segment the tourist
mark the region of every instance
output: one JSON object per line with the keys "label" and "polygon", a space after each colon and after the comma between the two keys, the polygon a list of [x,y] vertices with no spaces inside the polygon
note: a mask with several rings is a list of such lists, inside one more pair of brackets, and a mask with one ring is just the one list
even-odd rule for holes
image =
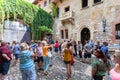
{"label": "tourist", "polygon": [[67,76],[66,80],[69,80],[71,77],[71,53],[72,53],[70,49],[70,43],[68,43],[64,46],[66,47],[63,49],[63,58],[64,62],[66,65],[67,72]]}
{"label": "tourist", "polygon": [[94,43],[93,40],[89,40],[89,44],[91,45],[92,49],[91,53],[93,54],[94,47]]}
{"label": "tourist", "polygon": [[9,41],[7,44],[9,50],[12,52],[12,46]]}
{"label": "tourist", "polygon": [[62,42],[59,42],[59,52],[61,56],[61,48]]}
{"label": "tourist", "polygon": [[93,40],[89,40],[89,44],[90,44],[92,48],[94,48],[94,44]]}
{"label": "tourist", "polygon": [[97,41],[97,42],[94,49],[97,50],[97,49],[101,49],[101,46],[99,41]]}
{"label": "tourist", "polygon": [[36,42],[32,41],[31,40],[31,45],[30,45],[32,50],[31,50],[34,54],[35,52],[36,46]]}
{"label": "tourist", "polygon": [[72,51],[74,51],[73,54],[75,56],[77,56],[77,45],[75,40],[71,40],[73,41],[71,42],[74,50]]}
{"label": "tourist", "polygon": [[106,55],[107,59],[111,60],[110,59],[112,58],[110,58],[110,54],[108,50],[108,46],[107,48],[108,44],[107,42],[103,42],[103,45],[101,47],[102,52]]}
{"label": "tourist", "polygon": [[47,45],[45,41],[42,41],[42,47],[43,55],[42,53],[43,57],[44,67],[44,75],[47,75],[48,74],[48,70],[50,63],[50,59],[48,55],[48,51],[50,47],[51,49],[51,46],[48,46],[48,43]]}
{"label": "tourist", "polygon": [[120,50],[115,50],[114,59],[115,64],[113,68],[109,71],[111,72],[109,72],[112,79],[113,80],[120,80]]}
{"label": "tourist", "polygon": [[19,56],[20,62],[19,67],[20,65],[20,70],[22,74],[22,80],[36,80],[36,75],[35,66],[33,58],[37,56],[33,53],[29,51],[29,46],[25,43],[21,43],[20,47],[21,49]]}
{"label": "tourist", "polygon": [[37,44],[36,49],[37,61],[39,68],[39,70],[43,70],[43,58],[42,53],[43,53],[42,49],[42,45],[41,41],[38,41]]}
{"label": "tourist", "polygon": [[18,62],[18,55],[20,51],[20,48],[18,42],[14,42],[15,44],[13,48],[13,55],[15,56],[14,65],[15,65],[15,67]]}
{"label": "tourist", "polygon": [[88,40],[84,46],[84,59],[86,63],[90,63],[91,61],[92,48],[90,44],[89,45],[89,41]]}
{"label": "tourist", "polygon": [[78,48],[77,49],[79,53],[80,60],[82,60],[82,45],[81,41],[78,41],[78,47],[77,45]]}
{"label": "tourist", "polygon": [[58,55],[59,48],[59,44],[57,40],[54,45],[55,51]]}
{"label": "tourist", "polygon": [[95,51],[95,59],[94,57],[91,63],[92,65],[92,78],[95,80],[103,80],[103,77],[108,74],[108,73],[110,69],[110,65],[107,59],[102,51],[98,49],[98,50]]}
{"label": "tourist", "polygon": [[5,79],[7,74],[8,74],[8,71],[10,67],[10,63],[12,59],[12,54],[10,50],[9,50],[7,46],[7,42],[2,41],[1,43],[0,41],[0,46],[1,44],[0,49],[0,80],[4,80]]}

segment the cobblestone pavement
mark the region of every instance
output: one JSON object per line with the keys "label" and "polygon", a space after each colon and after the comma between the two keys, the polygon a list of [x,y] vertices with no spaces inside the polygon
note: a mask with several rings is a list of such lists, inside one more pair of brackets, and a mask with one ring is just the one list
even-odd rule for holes
{"label": "cobblestone pavement", "polygon": [[[41,73],[43,73],[42,71],[38,71],[36,68],[37,76],[37,80],[65,80],[66,76],[66,70],[65,65],[61,59],[60,56],[53,56],[52,62],[53,64],[53,66],[49,68],[49,72],[47,76],[45,76]],[[72,76],[71,80],[91,80],[91,66],[88,64],[87,64],[80,62],[78,55],[76,58],[75,56],[75,63],[73,67],[72,65]],[[8,75],[8,78],[6,79],[11,80],[22,80],[21,78],[21,74],[19,70],[19,66],[17,65],[18,66],[13,66],[11,65]]]}

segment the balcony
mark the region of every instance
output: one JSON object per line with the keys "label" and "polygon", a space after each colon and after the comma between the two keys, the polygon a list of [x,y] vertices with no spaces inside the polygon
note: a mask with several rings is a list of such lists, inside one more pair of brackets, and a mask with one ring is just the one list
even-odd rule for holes
{"label": "balcony", "polygon": [[59,0],[52,0],[52,3],[56,4],[61,1]]}
{"label": "balcony", "polygon": [[64,13],[63,13],[60,18],[61,21],[63,22],[67,21],[71,21],[73,24],[74,20],[74,12],[72,11],[68,11]]}

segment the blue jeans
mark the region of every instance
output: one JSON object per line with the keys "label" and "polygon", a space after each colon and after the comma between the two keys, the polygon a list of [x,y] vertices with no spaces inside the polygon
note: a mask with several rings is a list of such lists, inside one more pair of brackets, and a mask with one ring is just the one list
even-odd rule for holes
{"label": "blue jeans", "polygon": [[14,54],[15,58],[15,60],[18,60],[18,55],[20,54]]}
{"label": "blue jeans", "polygon": [[36,80],[36,75],[35,66],[32,67],[27,69],[20,69],[20,70],[22,74],[22,80]]}
{"label": "blue jeans", "polygon": [[49,57],[45,56],[43,56],[44,66],[44,71],[47,71],[49,67],[50,61],[49,62]]}

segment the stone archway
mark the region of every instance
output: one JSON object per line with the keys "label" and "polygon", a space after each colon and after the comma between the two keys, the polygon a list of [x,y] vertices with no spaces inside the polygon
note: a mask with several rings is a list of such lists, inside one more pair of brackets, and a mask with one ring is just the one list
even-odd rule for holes
{"label": "stone archway", "polygon": [[88,28],[84,28],[82,29],[80,35],[81,33],[81,41],[83,45],[84,45],[86,41],[90,40],[90,30]]}

